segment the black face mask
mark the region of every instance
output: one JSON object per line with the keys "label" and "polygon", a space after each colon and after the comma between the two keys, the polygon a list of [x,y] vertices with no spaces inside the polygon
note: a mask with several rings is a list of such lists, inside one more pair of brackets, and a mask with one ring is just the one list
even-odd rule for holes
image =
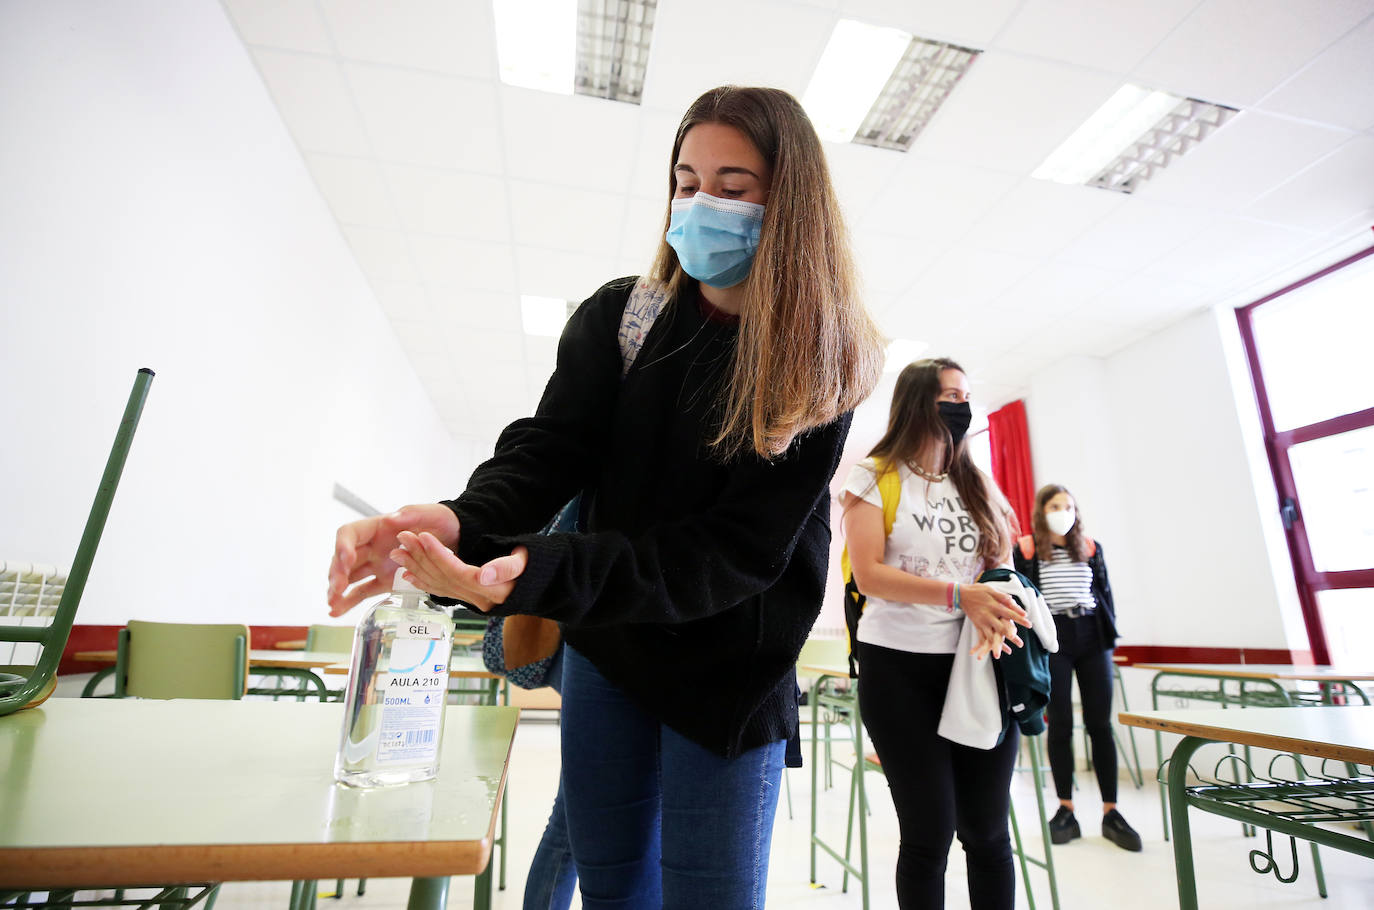
{"label": "black face mask", "polygon": [[956,403],[945,401],[939,401],[937,406],[940,417],[951,434],[953,446],[957,446],[964,437],[971,422],[971,405],[967,402]]}

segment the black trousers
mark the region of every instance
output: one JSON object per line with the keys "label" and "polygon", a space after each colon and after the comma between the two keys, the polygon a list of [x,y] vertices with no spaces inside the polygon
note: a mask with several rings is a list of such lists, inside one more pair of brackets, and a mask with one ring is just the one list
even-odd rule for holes
{"label": "black trousers", "polygon": [[1018,732],[1013,722],[999,745],[987,751],[959,745],[939,737],[937,730],[953,661],[953,654],[915,654],[859,642],[859,699],[863,720],[883,766],[898,817],[900,842],[896,873],[897,901],[902,910],[937,910],[944,906],[945,869],[952,838],[956,833],[966,855],[969,897],[972,910],[1011,910],[1014,904],[1015,872],[1008,830],[1010,782],[1017,754]]}
{"label": "black trousers", "polygon": [[1049,656],[1051,695],[1048,711],[1047,748],[1057,795],[1061,800],[1072,800],[1074,763],[1073,739],[1072,680],[1077,677],[1084,724],[1090,741],[1092,758],[1103,803],[1116,803],[1118,778],[1116,749],[1111,724],[1111,713],[1114,687],[1112,651],[1103,646],[1095,617],[1090,615],[1071,618],[1056,615],[1055,620],[1060,649]]}

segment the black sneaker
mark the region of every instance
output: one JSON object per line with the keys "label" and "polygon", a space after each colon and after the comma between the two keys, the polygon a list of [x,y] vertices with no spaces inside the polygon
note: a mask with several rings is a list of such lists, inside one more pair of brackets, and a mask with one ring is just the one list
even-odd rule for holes
{"label": "black sneaker", "polygon": [[1073,839],[1081,837],[1081,829],[1072,811],[1067,806],[1061,806],[1058,811],[1048,823],[1052,843],[1056,845],[1066,844]]}
{"label": "black sneaker", "polygon": [[1139,835],[1115,808],[1104,814],[1102,825],[1102,833],[1105,838],[1123,849],[1133,852],[1140,852],[1142,848],[1142,842]]}

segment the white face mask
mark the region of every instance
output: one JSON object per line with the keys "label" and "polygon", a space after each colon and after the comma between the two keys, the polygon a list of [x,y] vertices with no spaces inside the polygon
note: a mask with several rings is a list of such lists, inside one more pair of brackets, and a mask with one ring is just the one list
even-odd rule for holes
{"label": "white face mask", "polygon": [[1066,535],[1076,522],[1076,515],[1073,511],[1065,510],[1045,513],[1046,525],[1053,534],[1061,536]]}

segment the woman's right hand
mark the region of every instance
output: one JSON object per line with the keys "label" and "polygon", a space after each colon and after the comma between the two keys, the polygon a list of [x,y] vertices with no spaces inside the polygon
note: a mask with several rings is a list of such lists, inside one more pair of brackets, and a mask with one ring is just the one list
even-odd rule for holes
{"label": "woman's right hand", "polygon": [[331,616],[340,616],[366,598],[390,591],[397,565],[388,555],[398,547],[398,535],[402,530],[418,534],[427,531],[450,550],[455,549],[459,539],[459,522],[453,511],[442,504],[407,505],[388,515],[364,519],[344,525],[337,531],[335,551],[330,565],[327,597]]}
{"label": "woman's right hand", "polygon": [[979,642],[971,652],[976,658],[989,653],[996,659],[1004,653],[1004,641],[1009,641],[1021,648],[1023,644],[1015,629],[1016,624],[1031,629],[1031,623],[1026,613],[1011,596],[986,584],[959,584],[959,606],[973,623],[979,634]]}

